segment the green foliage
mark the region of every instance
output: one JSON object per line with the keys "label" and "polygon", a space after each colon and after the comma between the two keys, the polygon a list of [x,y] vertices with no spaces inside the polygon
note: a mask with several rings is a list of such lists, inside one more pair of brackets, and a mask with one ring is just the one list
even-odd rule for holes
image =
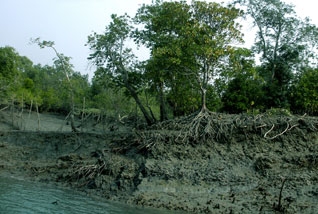
{"label": "green foliage", "polygon": [[[210,111],[217,112],[221,110],[223,105],[221,98],[221,97],[217,92],[217,90],[215,86],[209,85],[208,84],[206,99],[207,104],[206,102],[207,107]],[[200,106],[201,108],[201,104],[200,102]]]}
{"label": "green foliage", "polygon": [[257,29],[256,41],[252,50],[256,53],[261,55],[260,59],[262,63],[260,70],[260,74],[266,82],[266,86],[264,87],[266,99],[266,108],[275,107],[285,108],[289,106],[288,99],[288,94],[289,86],[293,78],[293,73],[298,72],[310,62],[315,56],[314,48],[317,48],[318,34],[318,28],[314,25],[310,24],[310,20],[307,18],[303,20],[297,17],[293,6],[285,3],[280,0],[272,0],[268,1],[258,0],[235,0],[246,8],[247,14],[251,16]]}
{"label": "green foliage", "polygon": [[125,44],[130,37],[132,29],[130,17],[127,15],[120,16],[112,15],[112,22],[107,26],[104,34],[99,34],[95,33],[88,37],[88,44],[92,52],[89,57],[98,68],[99,74],[101,76],[106,76],[111,79],[120,88],[125,88],[128,95],[133,98],[143,114],[148,126],[154,123],[156,119],[151,112],[152,111],[148,106],[149,112],[145,107],[140,98],[139,93],[144,90],[139,90],[140,88],[144,89],[147,85],[143,85],[143,67],[142,63],[138,62],[135,57],[130,48],[126,48]]}
{"label": "green foliage", "polygon": [[263,80],[257,73],[255,69],[253,56],[251,52],[247,49],[239,48],[231,55],[230,59],[230,63],[229,70],[225,70],[221,75],[223,81],[219,83],[220,85],[221,94],[223,105],[222,110],[229,113],[253,112],[257,109],[262,109],[264,102],[263,103],[264,95],[262,89],[262,87],[264,84]]}
{"label": "green foliage", "polygon": [[241,26],[235,20],[242,15],[241,11],[231,6],[225,7],[216,3],[210,3],[195,1],[193,1],[191,5],[191,12],[192,17],[189,21],[190,24],[185,27],[182,33],[183,37],[189,45],[188,47],[189,59],[192,59],[193,65],[185,69],[198,81],[202,96],[202,107],[205,108],[206,91],[210,82],[216,78],[229,64],[229,57],[234,53],[235,49],[231,44],[238,42],[242,42],[242,35],[240,31]]}
{"label": "green foliage", "polygon": [[230,113],[237,113],[246,112],[252,109],[263,109],[263,98],[264,98],[262,90],[262,82],[260,79],[256,79],[249,73],[244,74],[237,74],[234,79],[230,81],[226,90],[222,97],[223,105],[223,110]]}
{"label": "green foliage", "polygon": [[18,66],[19,62],[18,62],[20,57],[14,48],[10,47],[6,46],[8,47],[1,47],[0,50],[0,103],[4,103],[8,102],[8,99],[13,96],[12,95],[16,89],[19,85],[19,80],[21,72],[19,72]]}
{"label": "green foliage", "polygon": [[[36,104],[40,107],[40,110],[48,111],[69,112],[70,108],[70,105],[68,101],[69,97],[69,87],[62,69],[59,59],[55,60],[54,66],[49,66],[33,65],[33,62],[24,56],[20,56],[12,47],[5,47],[0,49],[0,104],[10,103],[14,102],[22,106]],[[65,57],[61,54],[60,56],[64,58],[69,70],[70,80],[75,87],[75,102],[78,107],[82,106],[82,102],[83,97],[89,97],[90,87],[87,76],[83,76],[79,73],[71,70],[72,66],[69,62],[69,58]]]}
{"label": "green foliage", "polygon": [[[138,24],[144,24],[143,28],[134,32],[136,41],[149,47],[151,51],[151,58],[148,62],[147,73],[150,80],[151,78],[152,87],[157,88],[157,93],[161,94],[160,88],[164,87],[168,93],[167,94],[169,101],[175,112],[179,112],[177,115],[198,109],[198,106],[205,106],[206,94],[212,80],[214,80],[228,64],[228,57],[234,52],[235,48],[230,45],[236,42],[242,42],[240,30],[240,26],[235,20],[242,15],[241,11],[231,6],[225,7],[219,4],[194,1],[189,5],[184,1],[167,2],[157,1],[150,5],[143,5],[138,11],[135,20]],[[198,104],[198,100],[201,100],[202,104]]]}
{"label": "green foliage", "polygon": [[124,85],[128,78],[129,72],[125,70],[128,69],[133,70],[136,62],[131,49],[127,48],[124,46],[127,39],[129,39],[130,32],[132,28],[130,24],[130,17],[127,15],[119,16],[112,14],[112,22],[107,26],[104,34],[99,34],[95,33],[89,36],[87,45],[89,46],[92,52],[88,59],[93,61],[93,63],[100,68],[105,68],[103,71],[109,72],[117,83]]}
{"label": "green foliage", "polygon": [[190,7],[184,2],[167,2],[157,1],[150,5],[143,5],[138,11],[134,19],[137,24],[141,24],[143,27],[134,31],[134,35],[135,41],[139,44],[143,44],[151,50],[151,58],[146,62],[145,73],[145,77],[151,92],[156,95],[160,105],[162,114],[161,119],[167,118],[167,107],[166,102],[171,108],[174,116],[184,115],[197,110],[199,102],[199,93],[192,86],[197,84],[195,80],[186,76],[183,67],[186,63],[187,54],[182,53],[182,46],[183,38],[179,36],[182,29],[188,22],[191,15],[189,12]]}
{"label": "green foliage", "polygon": [[112,84],[113,83],[106,81],[108,80],[103,79],[99,80],[96,76],[93,78],[92,85],[92,107],[95,108],[99,109],[103,112],[110,116],[117,117],[120,113],[120,115],[124,115],[131,114],[131,112],[133,112],[135,108],[135,104],[132,99],[128,98],[125,94],[123,89],[116,90],[116,88],[114,88],[110,87],[108,83]]}
{"label": "green foliage", "polygon": [[175,87],[171,90],[166,95],[169,106],[171,106],[173,113],[174,116],[182,116],[190,114],[200,109],[201,104],[200,93],[195,88],[191,88],[186,84],[182,85],[181,83],[178,87]]}
{"label": "green foliage", "polygon": [[[51,111],[67,113],[83,111],[88,114],[107,114],[115,117],[126,115],[143,115],[149,126],[158,119],[165,120],[171,117],[187,115],[205,108],[215,111],[223,111],[231,113],[245,112],[255,114],[270,108],[266,114],[290,116],[289,108],[295,113],[318,114],[318,70],[311,68],[311,62],[316,56],[313,50],[317,47],[318,35],[318,28],[311,24],[307,18],[303,20],[297,17],[293,7],[278,0],[263,1],[259,0],[235,0],[246,8],[246,13],[252,17],[257,30],[256,40],[252,50],[235,47],[242,42],[241,27],[237,20],[244,15],[242,11],[230,5],[226,6],[216,3],[200,1],[193,1],[189,4],[185,1],[165,1],[157,0],[148,5],[142,5],[133,19],[126,14],[122,16],[112,15],[112,21],[106,26],[104,34],[94,33],[88,37],[88,43],[91,53],[88,58],[97,68],[91,85],[87,76],[75,71],[69,57],[57,52],[52,41],[42,41],[38,38],[32,41],[42,48],[48,47],[53,49],[57,56],[52,66],[35,65],[26,57],[21,56],[11,47],[0,47],[0,105],[12,103],[28,106],[36,102],[41,111]],[[150,58],[144,62],[138,61],[128,44],[133,41],[138,45],[143,45],[150,49]],[[261,65],[256,68],[253,54],[261,54]]]}
{"label": "green foliage", "polygon": [[14,79],[18,74],[18,61],[20,56],[18,54],[15,50],[14,48],[6,46],[7,47],[4,47],[0,48],[0,79],[5,81],[7,80],[9,81]]}
{"label": "green foliage", "polygon": [[29,78],[25,78],[23,81],[23,86],[25,89],[32,90],[34,88],[34,84],[33,80]]}
{"label": "green foliage", "polygon": [[318,69],[307,69],[302,73],[301,74],[296,82],[292,91],[291,97],[293,105],[292,110],[298,113],[306,113],[314,115],[318,115]]}
{"label": "green foliage", "polygon": [[267,110],[266,110],[265,114],[269,115],[270,116],[292,116],[291,112],[287,109],[281,108],[272,108]]}

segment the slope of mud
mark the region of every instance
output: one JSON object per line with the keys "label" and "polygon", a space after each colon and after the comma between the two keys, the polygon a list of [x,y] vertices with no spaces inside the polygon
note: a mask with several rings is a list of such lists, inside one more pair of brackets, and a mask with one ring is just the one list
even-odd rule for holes
{"label": "slope of mud", "polygon": [[197,213],[316,213],[318,206],[318,134],[305,128],[289,134],[270,140],[257,133],[248,133],[247,138],[242,135],[233,135],[237,138],[229,143],[218,142],[207,139],[204,143],[176,142],[177,131],[171,130],[150,130],[138,133],[110,132],[103,134],[39,132],[0,132],[0,172],[25,174],[34,179],[46,182],[52,181],[71,186],[111,199],[139,205],[187,211]]}

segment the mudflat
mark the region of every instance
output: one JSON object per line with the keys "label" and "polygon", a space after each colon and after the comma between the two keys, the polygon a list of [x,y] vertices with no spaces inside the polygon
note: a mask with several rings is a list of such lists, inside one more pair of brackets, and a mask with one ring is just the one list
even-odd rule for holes
{"label": "mudflat", "polygon": [[185,129],[188,118],[177,121],[171,121],[143,130],[126,129],[98,132],[70,132],[20,130],[10,130],[10,126],[5,130],[0,131],[0,174],[14,174],[42,182],[51,182],[71,187],[112,200],[145,206],[200,213],[315,213],[318,209],[318,147],[317,118],[291,117],[272,117],[268,119],[260,119],[254,116],[231,115],[225,116],[216,115],[211,120],[216,133],[209,135],[199,135],[200,139],[188,136]]}

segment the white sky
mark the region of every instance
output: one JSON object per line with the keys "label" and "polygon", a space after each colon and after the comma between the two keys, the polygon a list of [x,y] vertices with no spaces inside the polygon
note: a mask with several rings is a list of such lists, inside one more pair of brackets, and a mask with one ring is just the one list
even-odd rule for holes
{"label": "white sky", "polygon": [[[110,15],[114,13],[121,15],[125,13],[134,16],[141,4],[146,3],[150,4],[152,0],[0,0],[0,47],[8,45],[14,47],[22,56],[26,56],[36,64],[39,63],[52,65],[52,60],[55,56],[53,51],[49,49],[41,49],[35,45],[29,45],[30,38],[34,38],[41,37],[41,39],[54,41],[58,51],[68,56],[72,57],[71,63],[75,65],[75,70],[79,71],[83,74],[88,74],[92,79],[94,70],[89,68],[87,58],[89,54],[89,49],[85,45],[87,41],[87,36],[93,32],[102,33],[105,27],[110,21]],[[297,15],[303,18],[307,16],[312,19],[312,23],[318,25],[318,15],[317,11],[318,5],[318,0],[284,0],[285,2],[294,4]],[[244,33],[246,36],[246,46],[249,47],[253,42],[254,31],[247,25]],[[141,59],[147,59],[147,51],[140,50],[137,54]],[[216,2],[222,2],[222,0],[213,0]],[[228,2],[228,0],[224,0],[223,2]]]}

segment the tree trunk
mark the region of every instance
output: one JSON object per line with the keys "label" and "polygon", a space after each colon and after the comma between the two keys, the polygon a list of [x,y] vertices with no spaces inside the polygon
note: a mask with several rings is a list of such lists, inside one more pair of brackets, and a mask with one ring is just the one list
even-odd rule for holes
{"label": "tree trunk", "polygon": [[73,87],[68,74],[67,71],[67,69],[65,65],[64,59],[57,51],[53,46],[49,46],[47,47],[51,47],[54,51],[56,55],[59,59],[61,61],[62,67],[64,71],[66,78],[67,82],[68,80],[69,85],[70,89],[69,87],[71,98],[71,113],[70,117],[71,121],[71,126],[72,132],[76,132],[78,131],[75,126],[74,116],[75,112],[74,95]]}
{"label": "tree trunk", "polygon": [[85,110],[85,96],[83,99],[83,105],[81,119],[81,132],[83,132],[84,120],[84,116],[85,112],[84,114]]}
{"label": "tree trunk", "polygon": [[14,99],[12,99],[11,108],[11,119],[12,121],[11,120],[12,126],[13,128],[14,126]]}
{"label": "tree trunk", "polygon": [[37,116],[38,120],[38,129],[36,130],[40,131],[40,126],[41,128],[40,121],[40,116],[39,112],[38,105],[37,101],[35,101],[36,107]]}
{"label": "tree trunk", "polygon": [[138,106],[142,112],[148,125],[150,126],[150,125],[154,124],[154,122],[152,118],[148,113],[145,108],[142,104],[137,94],[133,88],[127,83],[125,85],[128,90]]}
{"label": "tree trunk", "polygon": [[20,114],[20,124],[19,129],[22,130],[23,128],[22,129],[23,125],[23,119],[24,105],[24,97],[22,93],[21,111]]}
{"label": "tree trunk", "polygon": [[167,113],[166,111],[165,102],[163,90],[163,84],[161,81],[160,86],[160,120],[161,122],[168,119]]}
{"label": "tree trunk", "polygon": [[156,121],[156,119],[154,115],[150,105],[149,106],[148,94],[145,89],[146,103],[146,105],[149,110],[151,116],[153,121]]}
{"label": "tree trunk", "polygon": [[72,105],[71,109],[72,107],[71,112],[70,118],[71,120],[71,126],[72,132],[78,132],[78,130],[76,128],[74,118],[75,118],[74,116],[75,112],[74,99],[74,95],[72,86],[70,84],[71,90],[71,105]]}
{"label": "tree trunk", "polygon": [[201,87],[201,100],[202,98],[201,103],[202,101],[202,106],[201,111],[206,111],[207,107],[206,106],[206,92],[207,90],[205,88]]}
{"label": "tree trunk", "polygon": [[29,112],[28,118],[30,119],[32,111],[33,104],[33,100],[31,100],[31,102]]}

